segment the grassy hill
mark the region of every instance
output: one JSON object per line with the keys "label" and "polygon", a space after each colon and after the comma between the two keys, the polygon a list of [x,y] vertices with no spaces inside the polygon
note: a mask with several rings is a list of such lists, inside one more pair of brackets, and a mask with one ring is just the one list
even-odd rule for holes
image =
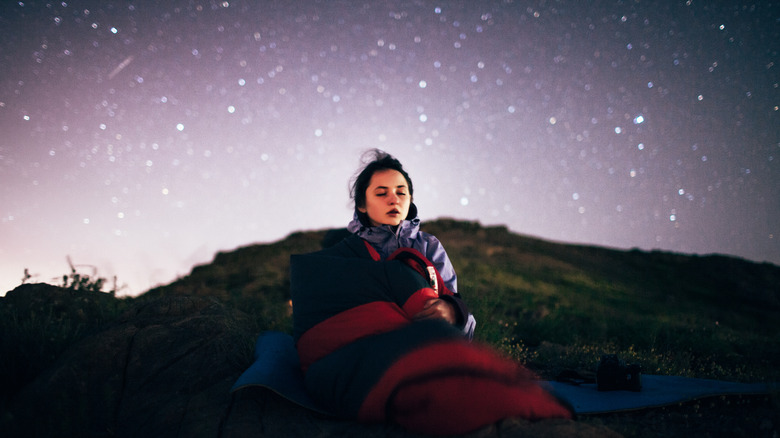
{"label": "grassy hill", "polygon": [[[512,233],[503,227],[484,227],[476,223],[440,219],[426,224],[423,229],[436,235],[443,242],[458,273],[459,290],[478,320],[477,339],[493,344],[547,377],[563,369],[593,370],[602,353],[616,353],[629,362],[639,363],[648,374],[670,374],[741,381],[780,381],[780,267],[723,256],[692,256],[661,252],[623,251],[591,246],[558,244]],[[345,230],[324,230],[295,233],[276,243],[249,246],[217,254],[212,263],[196,267],[188,275],[168,285],[148,291],[136,300],[173,295],[212,296],[253,316],[258,330],[291,330],[291,309],[289,303],[289,255],[314,251],[338,241]]]}
{"label": "grassy hill", "polygon": [[[553,378],[564,368],[593,374],[602,354],[615,352],[628,363],[640,363],[645,374],[664,374],[749,382],[780,382],[780,267],[723,256],[693,256],[661,252],[623,251],[591,246],[561,244],[515,234],[502,227],[486,227],[470,222],[439,220],[425,224],[424,229],[442,240],[459,275],[459,290],[478,320],[477,339],[495,346],[546,378]],[[152,308],[173,316],[168,326],[155,319],[150,327],[165,333],[166,346],[182,342],[182,319],[192,315],[175,313],[189,306],[213,304],[220,319],[215,335],[226,335],[235,354],[229,359],[223,348],[207,358],[242,371],[251,363],[255,337],[262,330],[292,331],[289,289],[289,255],[315,251],[338,242],[346,233],[345,229],[297,232],[276,243],[252,245],[216,255],[211,263],[195,267],[189,275],[133,298],[119,298],[101,291],[101,280],[73,272],[63,278],[64,285],[24,284],[0,299],[0,424],[14,421],[13,409],[29,388],[50,388],[40,381],[75,357],[73,351],[82,351],[81,364],[106,356],[101,349],[91,356],[82,349],[98,336],[150,325],[141,317]],[[776,436],[780,401],[776,394],[765,397],[722,397],[637,412],[585,416],[581,422],[607,427],[626,436]],[[201,360],[183,361],[176,355],[175,362],[194,378],[202,377]],[[158,354],[135,357],[146,367],[158,360]],[[72,399],[41,393],[40,400],[61,400],[68,407]],[[58,427],[72,420],[69,415],[48,422]],[[106,370],[86,368],[78,375],[87,376]],[[100,407],[120,396],[109,391]],[[153,342],[162,334],[144,331]],[[83,418],[93,418],[93,411],[82,411]],[[127,364],[108,373],[120,374]],[[171,407],[158,401],[157,409]],[[203,322],[203,314],[192,319]]]}

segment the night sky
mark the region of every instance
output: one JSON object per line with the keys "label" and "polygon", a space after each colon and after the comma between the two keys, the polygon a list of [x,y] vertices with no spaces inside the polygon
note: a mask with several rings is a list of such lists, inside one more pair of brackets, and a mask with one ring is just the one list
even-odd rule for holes
{"label": "night sky", "polygon": [[69,271],[66,256],[85,273],[118,278],[122,294],[137,294],[189,272],[193,265],[209,262],[217,251],[278,240],[294,231],[344,227],[352,216],[347,187],[365,149],[379,147],[397,156],[410,172],[422,221],[445,217],[505,225],[515,232],[561,242],[701,254],[719,253],[780,265],[780,2],[679,0],[673,1],[220,1],[4,1],[0,7],[0,294],[20,284],[26,267],[34,280],[51,282]]}

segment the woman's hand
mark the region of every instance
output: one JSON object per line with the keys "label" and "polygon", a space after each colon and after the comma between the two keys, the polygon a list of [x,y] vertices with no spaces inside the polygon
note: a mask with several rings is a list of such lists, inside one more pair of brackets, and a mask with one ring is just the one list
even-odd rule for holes
{"label": "woman's hand", "polygon": [[414,316],[414,320],[435,319],[443,319],[449,323],[454,325],[456,322],[456,310],[454,309],[452,304],[444,300],[438,298],[427,301],[422,310]]}

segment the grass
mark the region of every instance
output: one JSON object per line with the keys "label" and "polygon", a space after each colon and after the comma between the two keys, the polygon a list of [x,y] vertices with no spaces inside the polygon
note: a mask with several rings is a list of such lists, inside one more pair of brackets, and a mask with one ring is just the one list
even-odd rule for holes
{"label": "grass", "polygon": [[[653,273],[666,270],[668,266],[658,266],[652,262],[642,265],[644,274],[606,276],[597,269],[589,270],[571,265],[541,263],[526,265],[514,264],[508,248],[496,262],[484,263],[473,257],[453,261],[457,268],[460,263],[460,290],[467,295],[479,324],[480,339],[510,351],[521,351],[520,359],[543,371],[565,368],[595,368],[602,353],[616,353],[626,360],[639,363],[646,372],[745,381],[780,379],[777,369],[780,334],[774,321],[778,314],[777,309],[742,303],[729,298],[729,292],[698,282],[699,275],[671,275],[667,281],[661,280]],[[539,348],[543,343],[560,345],[552,355],[549,348]]]}

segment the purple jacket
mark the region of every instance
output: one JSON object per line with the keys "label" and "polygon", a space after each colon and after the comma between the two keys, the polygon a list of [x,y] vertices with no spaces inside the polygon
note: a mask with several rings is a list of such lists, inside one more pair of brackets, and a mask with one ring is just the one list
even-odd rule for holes
{"label": "purple jacket", "polygon": [[420,219],[416,217],[412,220],[403,220],[395,232],[387,225],[376,227],[363,225],[356,213],[353,219],[349,224],[347,228],[350,232],[357,235],[371,244],[384,259],[401,247],[414,248],[427,257],[436,267],[449,290],[457,293],[457,277],[453,267],[440,241],[433,235],[420,231]]}
{"label": "purple jacket", "polygon": [[[443,246],[435,236],[419,230],[421,221],[417,215],[416,207],[412,204],[409,217],[414,219],[402,221],[395,231],[391,226],[385,225],[377,227],[364,225],[357,212],[347,227],[348,231],[369,242],[380,255],[384,259],[401,247],[412,248],[417,250],[428,258],[435,266],[448,289],[457,295],[457,276]],[[473,316],[459,299],[457,304],[463,314],[463,329],[470,339],[473,335],[476,322]]]}

